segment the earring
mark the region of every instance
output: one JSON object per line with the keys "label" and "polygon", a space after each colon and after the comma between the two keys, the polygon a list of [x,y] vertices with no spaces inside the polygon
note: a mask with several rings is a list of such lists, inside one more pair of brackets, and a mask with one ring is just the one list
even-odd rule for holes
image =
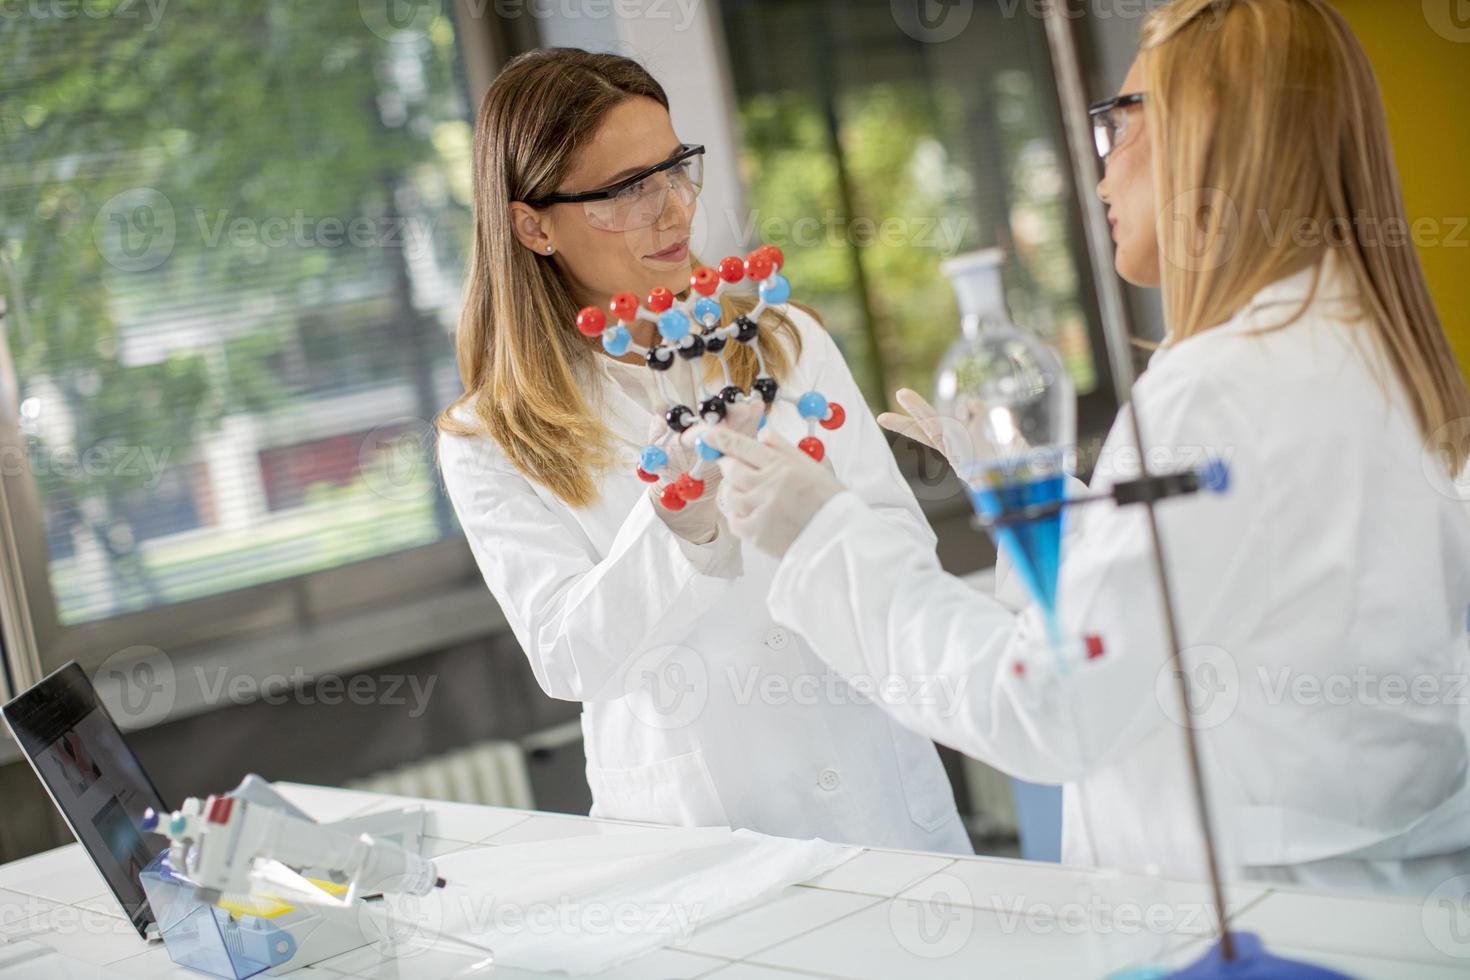
{"label": "earring", "polygon": [[545,248],[546,254],[551,254],[553,251],[553,246],[548,244]]}

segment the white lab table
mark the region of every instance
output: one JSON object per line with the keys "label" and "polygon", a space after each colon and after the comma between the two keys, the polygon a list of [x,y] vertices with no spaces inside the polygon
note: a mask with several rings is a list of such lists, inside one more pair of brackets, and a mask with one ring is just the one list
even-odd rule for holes
{"label": "white lab table", "polygon": [[[599,976],[612,978],[714,978],[718,980],[796,980],[810,977],[891,980],[898,978],[1055,978],[1096,976],[1095,943],[1113,909],[1126,908],[1134,880],[1091,871],[1002,859],[868,849],[844,865],[741,914],[699,928],[681,941]],[[1465,911],[1437,903],[1265,887],[1239,887],[1230,892],[1236,927],[1257,932],[1278,952],[1328,965],[1367,980],[1470,978],[1470,938]],[[0,867],[0,934],[22,936],[97,968],[96,976],[127,978],[196,978],[201,975],[173,965],[161,944],[147,945],[137,937],[78,844],[72,844]],[[436,856],[468,848],[647,829],[647,825],[405,798],[288,783],[276,785],[317,819],[336,819],[419,802],[430,812],[428,849]],[[1140,903],[1164,916],[1148,931],[1168,947],[1170,962],[1181,966],[1207,947],[1206,891],[1196,883],[1172,882],[1137,893]],[[472,954],[419,948],[399,958],[367,946],[296,973],[316,979],[449,977],[474,961]],[[1108,910],[1082,912],[1083,896],[1100,888],[1120,900]],[[492,976],[505,980],[558,976],[500,968]],[[1129,927],[1119,919],[1117,935]]]}

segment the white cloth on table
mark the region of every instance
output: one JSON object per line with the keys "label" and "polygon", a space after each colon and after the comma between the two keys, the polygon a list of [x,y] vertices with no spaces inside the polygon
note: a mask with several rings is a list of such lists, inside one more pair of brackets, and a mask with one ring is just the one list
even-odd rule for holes
{"label": "white cloth on table", "polygon": [[820,840],[795,840],[724,828],[655,829],[471,849],[437,858],[436,865],[448,884],[428,897],[386,899],[417,921],[417,936],[448,951],[459,951],[453,940],[435,940],[436,934],[445,934],[493,949],[496,966],[538,971],[559,970],[575,975],[601,971],[660,947],[679,944],[696,928],[773,896],[788,886],[814,878],[853,857],[861,850]]}

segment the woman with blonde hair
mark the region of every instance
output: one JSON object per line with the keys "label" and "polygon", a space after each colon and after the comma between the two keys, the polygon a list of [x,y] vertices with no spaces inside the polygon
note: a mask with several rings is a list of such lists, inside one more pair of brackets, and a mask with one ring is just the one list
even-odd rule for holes
{"label": "woman with blonde hair", "polygon": [[[946,775],[931,741],[901,727],[872,702],[880,679],[841,679],[770,617],[765,598],[775,563],[733,538],[718,511],[719,473],[711,473],[699,498],[671,511],[639,472],[639,449],[667,428],[661,385],[635,353],[612,354],[575,326],[579,307],[607,308],[615,293],[688,292],[695,267],[689,244],[704,150],[676,137],[664,91],[642,67],[625,57],[545,48],[513,59],[493,82],[480,109],[474,146],[475,246],[456,348],[465,394],[440,417],[440,462],[445,484],[479,567],[548,696],[580,702],[593,815],[680,825],[726,825],[793,837],[970,853]],[[809,311],[784,303],[761,314],[754,339],[767,372],[786,391],[821,390],[846,408],[846,424],[825,433],[827,466],[913,548],[932,551],[936,541],[833,341]],[[765,429],[798,438],[806,424],[789,401],[776,400],[765,414]],[[728,361],[734,383],[748,391],[757,377],[758,359],[749,345],[732,343]],[[688,468],[700,426],[691,426],[666,447],[672,473]],[[662,375],[684,405],[695,405],[695,376],[681,364]],[[730,407],[728,424],[754,433],[763,398]],[[727,317],[753,311],[753,298],[722,292]],[[639,321],[630,339],[645,348],[654,341],[655,324]],[[705,378],[724,382],[717,357],[704,354]]]}
{"label": "woman with blonde hair", "polygon": [[[1470,516],[1450,485],[1465,468],[1470,396],[1443,334],[1412,244],[1387,232],[1407,228],[1377,84],[1359,42],[1324,0],[1174,0],[1151,15],[1120,95],[1092,109],[1106,173],[1098,188],[1114,230],[1117,272],[1131,283],[1162,288],[1168,333],[1122,413],[1138,411],[1151,458],[1191,459],[1202,450],[1230,461],[1230,492],[1162,502],[1158,508],[1208,787],[1228,866],[1253,879],[1424,892],[1470,869],[1470,795],[1464,684],[1470,599]],[[944,718],[915,704],[889,708],[908,725],[1025,779],[1064,784],[1064,861],[1205,873],[1143,509],[1102,504],[1073,510],[1057,590],[1063,634],[1102,636],[1104,655],[1069,676],[1071,712],[1012,667],[1046,642],[1034,605],[1017,616],[995,601],[974,595],[785,445],[719,434],[731,527],[783,558],[771,593],[774,612],[841,672],[914,671],[968,679],[966,704]],[[1119,414],[1094,477],[1094,491],[1135,474],[1127,417]],[[912,414],[891,424],[945,449],[938,417],[912,393],[900,394]]]}

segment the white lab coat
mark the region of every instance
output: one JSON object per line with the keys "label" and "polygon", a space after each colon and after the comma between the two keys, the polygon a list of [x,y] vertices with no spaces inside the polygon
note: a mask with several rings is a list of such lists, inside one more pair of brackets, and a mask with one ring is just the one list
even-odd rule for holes
{"label": "white lab coat", "polygon": [[[692,546],[666,528],[634,470],[638,449],[647,442],[651,413],[613,381],[600,357],[588,395],[600,399],[625,457],[603,480],[601,498],[585,510],[572,509],[514,469],[491,438],[444,437],[439,444],[444,481],[479,567],[523,648],[541,688],[552,697],[580,701],[593,815],[689,826],[727,825],[776,835],[915,849],[971,853],[945,771],[931,741],[904,728],[814,656],[806,644],[775,624],[765,602],[776,563],[722,529],[713,543]],[[786,308],[804,341],[803,355],[781,390],[792,394],[815,388],[847,409],[845,426],[820,433],[838,475],[879,521],[916,552],[933,554],[935,539],[837,348],[821,326],[796,308]],[[778,401],[766,423],[794,442],[807,433],[794,405]]]}
{"label": "white lab coat", "polygon": [[[1470,868],[1470,798],[1465,717],[1470,560],[1470,518],[1440,465],[1427,461],[1411,412],[1371,345],[1351,302],[1351,284],[1328,265],[1317,297],[1300,321],[1276,332],[1252,333],[1298,310],[1309,289],[1312,269],[1268,286],[1231,322],[1158,351],[1133,391],[1155,471],[1198,465],[1208,453],[1230,461],[1230,492],[1166,500],[1157,509],[1189,674],[1195,680],[1204,765],[1228,868],[1249,878],[1422,892]],[[1204,864],[1175,701],[1143,508],[1103,502],[1074,508],[1064,549],[1059,610],[1064,635],[1101,635],[1105,655],[1070,675],[1062,699],[1038,695],[1045,670],[1036,609],[1016,614],[941,571],[930,550],[917,548],[874,516],[856,495],[842,494],[823,508],[786,554],[770,592],[775,618],[811,641],[817,652],[844,673],[921,672],[968,678],[963,709],[943,717],[924,705],[896,704],[890,710],[912,728],[1024,779],[1064,784],[1064,861],[1201,874]],[[1138,470],[1126,417],[1119,416],[1096,469],[1095,490]]]}

